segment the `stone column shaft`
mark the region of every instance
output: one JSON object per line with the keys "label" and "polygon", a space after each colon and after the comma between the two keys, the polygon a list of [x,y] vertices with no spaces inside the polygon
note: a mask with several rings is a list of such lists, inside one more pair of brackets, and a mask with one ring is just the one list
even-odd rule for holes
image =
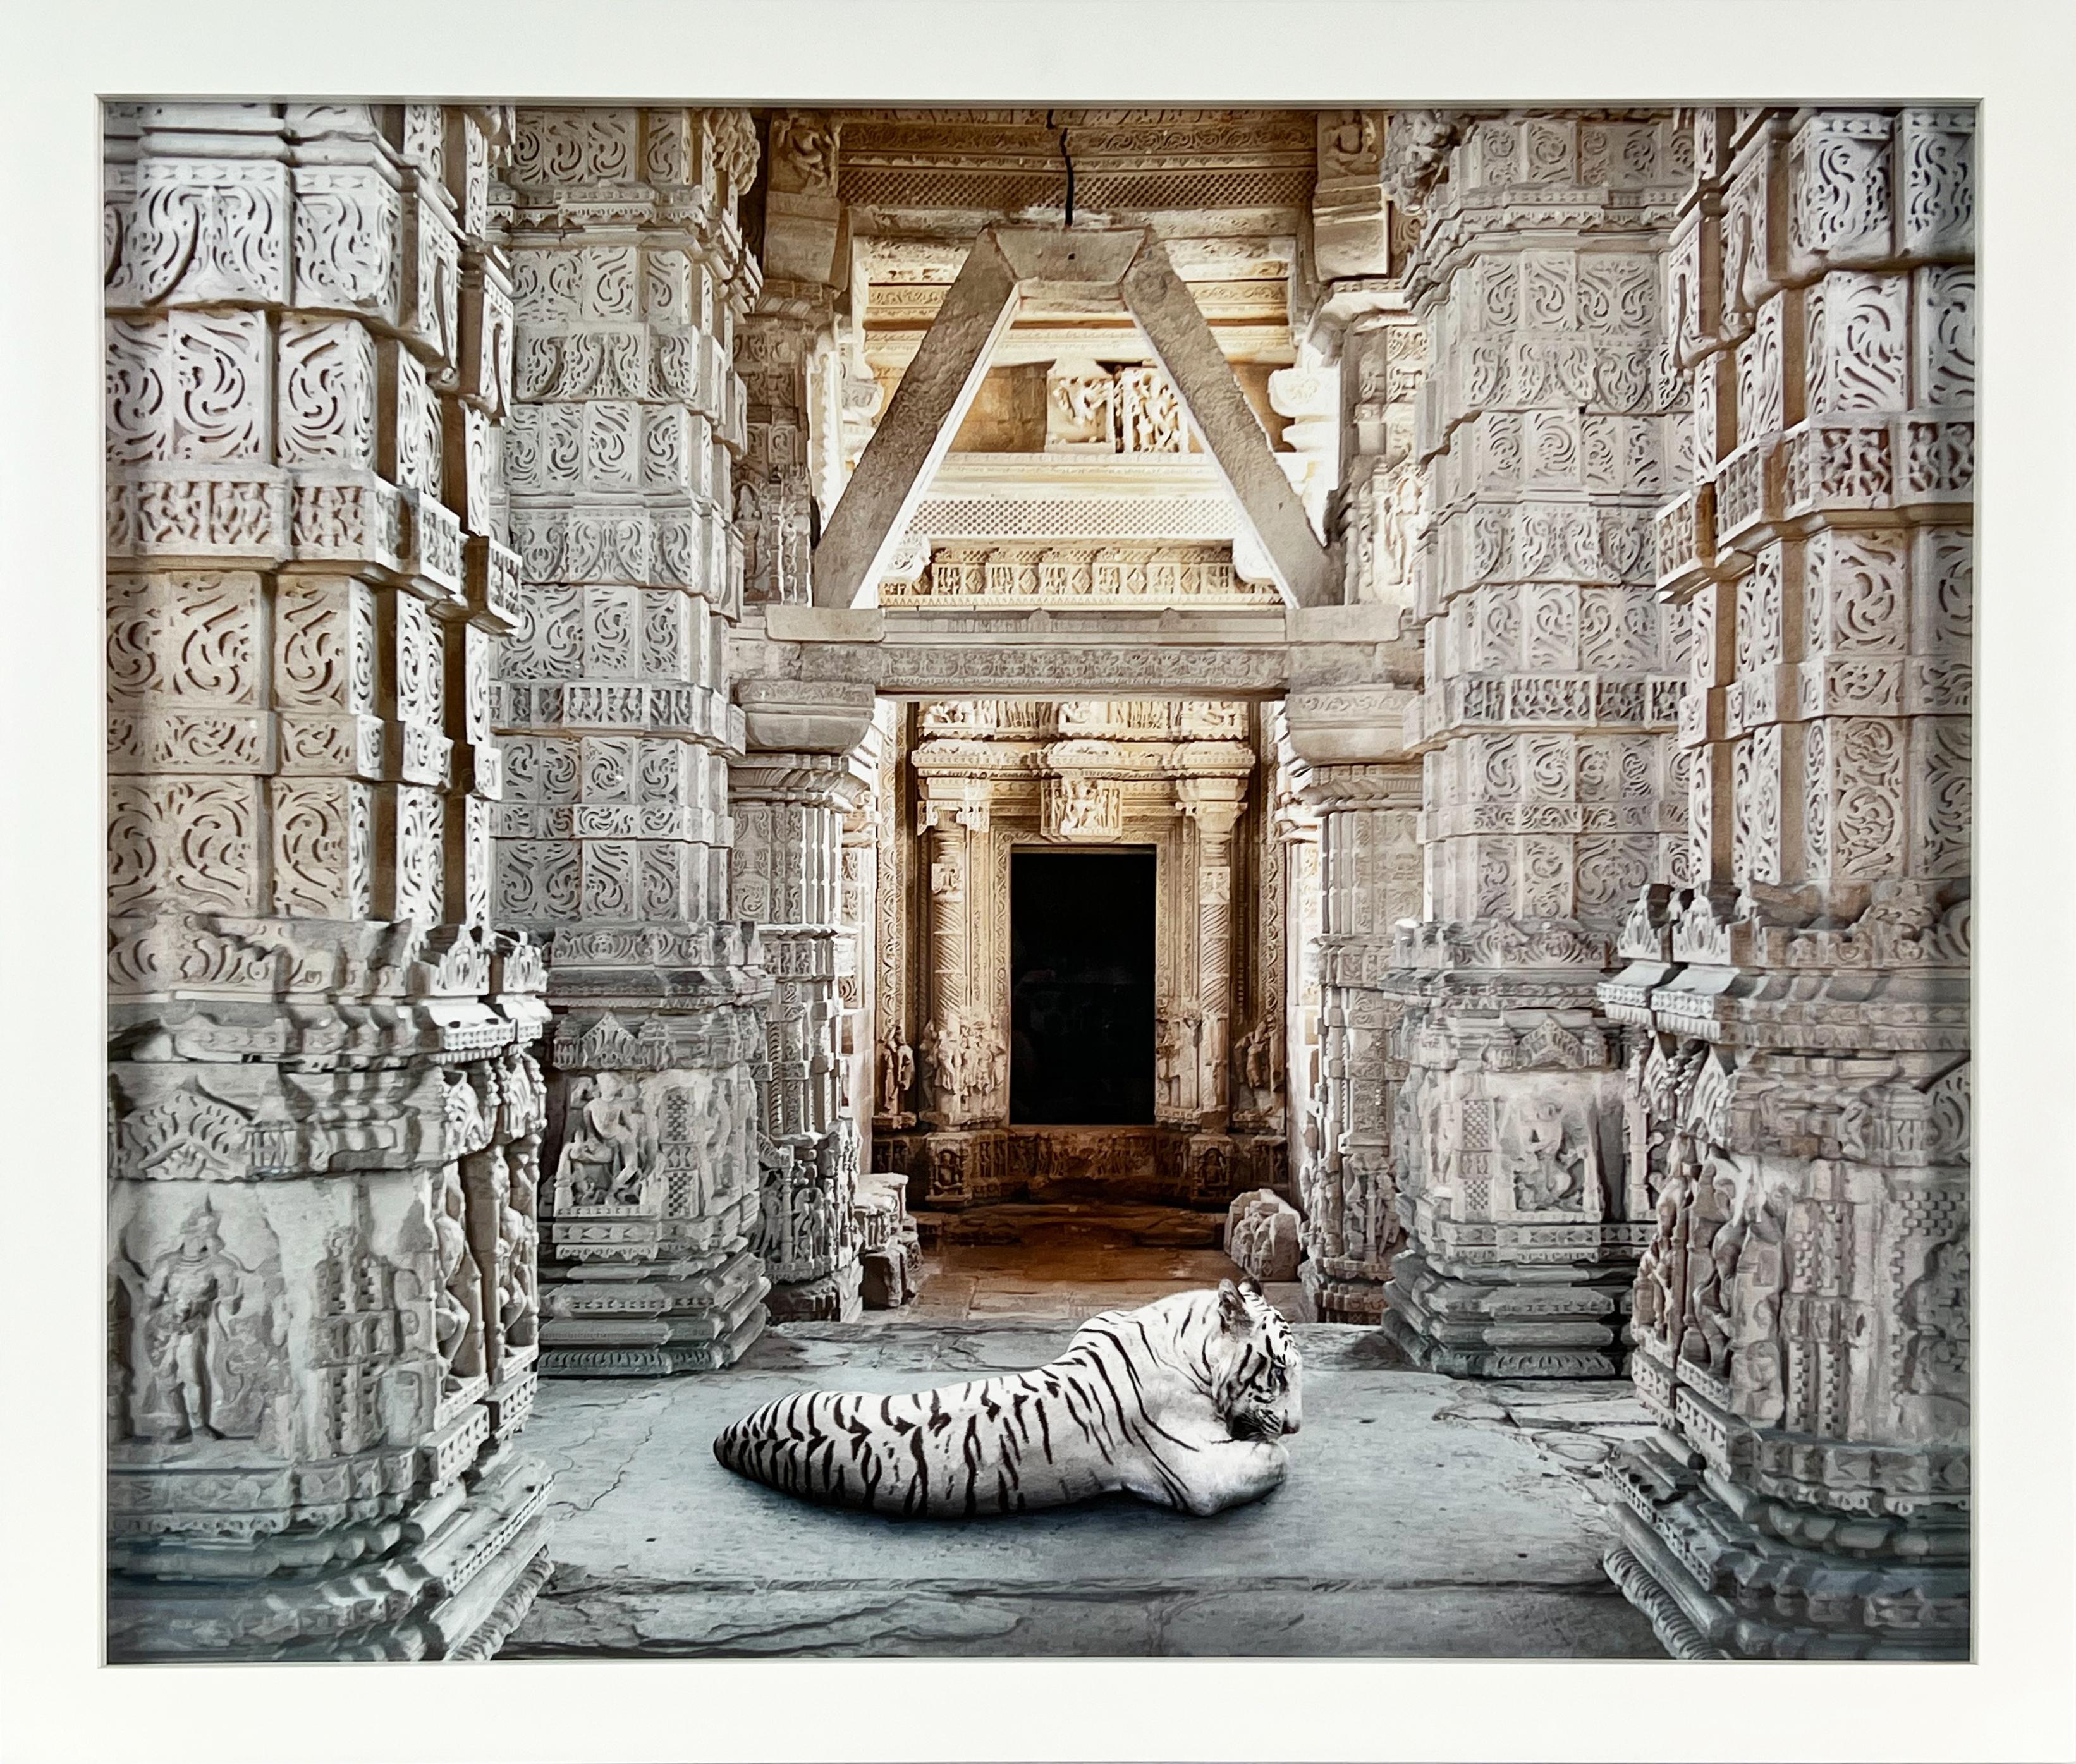
{"label": "stone column shaft", "polygon": [[510,380],[509,284],[485,200],[510,119],[492,108],[211,104],[111,106],[107,117],[110,1044],[109,1650],[115,1659],[484,1657],[497,1648],[547,1573],[545,1467],[516,1448],[536,1382],[534,1202],[543,1110],[531,1044],[545,1020],[539,952],[489,928],[489,816],[502,770],[489,726],[488,645],[513,616],[498,462]]}
{"label": "stone column shaft", "polygon": [[1197,828],[1197,1002],[1201,1015],[1198,1030],[1197,1119],[1200,1128],[1222,1131],[1229,1119],[1233,990],[1232,952],[1234,874],[1233,831],[1244,807],[1244,778],[1185,779],[1177,785],[1178,801]]}
{"label": "stone column shaft", "polygon": [[1671,358],[1659,293],[1659,257],[1687,167],[1685,139],[1663,112],[1610,116],[1510,114],[1458,125],[1439,180],[1425,192],[1426,226],[1407,279],[1430,347],[1415,449],[1428,478],[1416,611],[1425,626],[1426,687],[1407,732],[1425,766],[1425,920],[1403,940],[1389,990],[1403,1004],[1397,1049],[1409,1064],[1393,1133],[1401,1214],[1411,1240],[1393,1264],[1387,1326],[1419,1364],[1460,1374],[1584,1376],[1616,1372],[1630,1272],[1647,1230],[1619,1156],[1621,1040],[1594,1007],[1622,911],[1641,884],[1684,873],[1684,772],[1671,741],[1684,662],[1684,623],[1654,599],[1648,534],[1650,514],[1690,445],[1687,388]]}
{"label": "stone column shaft", "polygon": [[648,1375],[729,1363],[761,1328],[765,1275],[748,1243],[758,1216],[754,1061],[761,1055],[763,990],[754,928],[729,918],[727,762],[742,749],[742,714],[729,703],[723,642],[741,604],[741,544],[731,523],[730,475],[745,444],[743,391],[732,366],[734,328],[757,288],[734,215],[756,164],[754,131],[747,112],[598,107],[520,111],[509,180],[518,338],[517,398],[510,459],[514,539],[525,567],[518,625],[498,657],[499,725],[508,734],[512,789],[499,820],[496,911],[550,938],[557,1152],[544,1310],[545,1371]]}
{"label": "stone column shaft", "polygon": [[854,1206],[859,1158],[858,1123],[843,1107],[842,1049],[853,1038],[839,990],[839,970],[850,932],[845,922],[841,871],[845,817],[870,788],[873,697],[871,688],[773,680],[742,682],[748,751],[731,769],[737,827],[735,912],[758,924],[774,992],[767,1009],[759,1083],[763,1107],[758,1143],[762,1198],[758,1246],[774,1284],[766,1303],[774,1317],[854,1320],[862,1305]]}
{"label": "stone column shaft", "polygon": [[1700,110],[1695,118],[1696,175],[1674,233],[1669,278],[1675,345],[1696,375],[1698,439],[1692,474],[1658,517],[1659,585],[1696,631],[1678,737],[1693,781],[1692,886],[1639,893],[1620,946],[1630,965],[1600,990],[1604,1007],[1638,1035],[1629,1077],[1627,1158],[1656,1218],[1636,1286],[1634,1377],[1663,1430],[1611,1465],[1622,1538],[1608,1567],[1677,1654],[1775,1658],[1966,1658],[1970,1646],[1970,895],[1974,342],[1972,110]]}
{"label": "stone column shaft", "polygon": [[1007,1099],[997,1094],[990,1053],[999,1039],[990,999],[979,990],[980,914],[985,911],[986,879],[974,874],[981,845],[974,836],[987,831],[988,811],[985,796],[955,779],[948,791],[935,784],[927,787],[918,811],[924,839],[929,935],[929,1011],[916,1051],[926,1087],[925,1114],[937,1127],[955,1128],[1003,1118]]}
{"label": "stone column shaft", "polygon": [[1420,770],[1397,742],[1410,692],[1403,687],[1293,692],[1286,707],[1294,787],[1319,824],[1320,925],[1317,953],[1322,1002],[1320,1068],[1297,1170],[1307,1259],[1300,1273],[1320,1320],[1376,1322],[1382,1314],[1389,1256],[1401,1238],[1389,1147],[1393,1100],[1405,1068],[1393,1054],[1392,1036],[1401,1006],[1381,990],[1391,968],[1394,926],[1419,912],[1419,873],[1416,829],[1420,811]]}
{"label": "stone column shaft", "polygon": [[1427,337],[1408,306],[1403,272],[1410,215],[1385,186],[1386,149],[1401,130],[1398,119],[1364,112],[1327,112],[1320,118],[1321,188],[1314,203],[1322,287],[1307,334],[1318,354],[1337,360],[1341,482],[1328,511],[1328,526],[1341,551],[1343,600],[1398,615],[1400,646],[1373,684],[1356,691],[1309,690],[1297,681],[1286,707],[1291,784],[1318,832],[1314,859],[1319,890],[1314,954],[1320,1000],[1318,1060],[1293,1164],[1306,1260],[1301,1270],[1315,1315],[1325,1321],[1376,1322],[1391,1252],[1402,1238],[1389,1144],[1393,1102],[1405,1069],[1391,1041],[1403,1005],[1384,993],[1396,923],[1419,916],[1419,763],[1403,746],[1406,691],[1393,685],[1417,660],[1414,577],[1425,479],[1414,450],[1414,413],[1426,363]]}
{"label": "stone column shaft", "polygon": [[[914,1043],[918,1027],[911,1022],[908,977],[913,937],[910,911],[911,879],[918,843],[908,835],[903,782],[907,754],[905,708],[896,701],[882,700],[875,712],[880,738],[880,768],[875,795],[873,928],[870,984],[873,1002],[873,1119],[876,1131],[899,1132],[915,1124],[916,1062]],[[889,1168],[876,1156],[874,1170]]]}

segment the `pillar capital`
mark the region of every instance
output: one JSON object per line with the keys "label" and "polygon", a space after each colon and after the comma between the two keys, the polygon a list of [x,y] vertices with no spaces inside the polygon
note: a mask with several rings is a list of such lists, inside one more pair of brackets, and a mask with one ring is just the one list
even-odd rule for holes
{"label": "pillar capital", "polygon": [[848,755],[859,752],[872,732],[875,692],[870,684],[765,679],[741,680],[736,686],[737,701],[743,711],[748,753],[776,752]]}
{"label": "pillar capital", "polygon": [[1404,737],[1405,710],[1419,699],[1418,690],[1407,686],[1383,684],[1292,691],[1285,702],[1286,739],[1296,757],[1312,766],[1373,763],[1418,763],[1417,757],[1407,751]]}
{"label": "pillar capital", "polygon": [[1215,775],[1187,777],[1176,780],[1175,788],[1177,804],[1181,812],[1195,820],[1202,832],[1212,835],[1229,834],[1245,807],[1248,781],[1244,776]]}

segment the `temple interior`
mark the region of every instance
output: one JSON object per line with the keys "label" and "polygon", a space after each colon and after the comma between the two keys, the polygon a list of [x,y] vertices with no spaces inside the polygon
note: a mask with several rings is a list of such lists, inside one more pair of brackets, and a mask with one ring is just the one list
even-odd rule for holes
{"label": "temple interior", "polygon": [[[1970,1646],[1970,903],[1974,356],[1973,110],[1929,107],[725,109],[289,102],[111,104],[106,120],[110,921],[109,1643],[115,1660],[563,1658],[820,1653],[1249,1654],[1924,1660]],[[1210,1519],[1122,1504],[957,1529],[812,1512],[729,1476],[708,1447],[730,1418],[789,1391],[906,1388],[1046,1362],[1089,1316],[1248,1279],[1289,1323],[1310,1382],[1285,1488]]]}

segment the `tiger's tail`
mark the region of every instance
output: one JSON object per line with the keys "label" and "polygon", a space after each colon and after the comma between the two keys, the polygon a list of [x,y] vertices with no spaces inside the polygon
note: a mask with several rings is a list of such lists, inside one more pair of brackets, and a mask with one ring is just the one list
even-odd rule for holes
{"label": "tiger's tail", "polygon": [[888,1484],[886,1417],[880,1413],[903,1401],[820,1391],[777,1399],[723,1428],[712,1446],[716,1459],[728,1470],[783,1493],[822,1504],[855,1508],[901,1509],[902,1503]]}

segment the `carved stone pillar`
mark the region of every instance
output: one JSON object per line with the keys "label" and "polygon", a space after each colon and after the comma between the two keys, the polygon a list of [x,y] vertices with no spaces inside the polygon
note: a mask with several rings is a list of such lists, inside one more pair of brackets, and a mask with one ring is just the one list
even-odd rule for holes
{"label": "carved stone pillar", "polygon": [[1425,476],[1414,451],[1414,417],[1427,359],[1424,328],[1402,313],[1372,313],[1356,320],[1343,349],[1347,430],[1356,453],[1343,482],[1347,600],[1404,607],[1412,621],[1417,557],[1423,518]]}
{"label": "carved stone pillar", "polygon": [[1300,1095],[1316,1046],[1317,826],[1293,792],[1285,767],[1282,707],[1270,704],[1252,718],[1259,800],[1242,823],[1241,845],[1247,866],[1235,890],[1236,921],[1244,926],[1235,955],[1240,990],[1229,1077],[1232,1088],[1231,1121],[1235,1131],[1275,1133],[1287,1146],[1295,1143],[1301,1112],[1290,1107],[1293,1094]]}
{"label": "carved stone pillar", "polygon": [[543,1109],[529,1048],[546,1017],[539,952],[490,929],[488,828],[500,756],[489,739],[488,644],[512,617],[497,459],[510,379],[508,285],[485,201],[509,118],[489,108],[206,104],[110,106],[106,137],[110,1011],[109,1650],[115,1659],[486,1657],[500,1646],[547,1574],[545,1467],[513,1443],[533,1401],[536,1332],[534,1198]]}
{"label": "carved stone pillar", "polygon": [[499,657],[500,728],[509,735],[510,785],[498,826],[497,914],[550,938],[556,1143],[543,1331],[545,1371],[648,1375],[729,1363],[762,1328],[765,1276],[748,1243],[758,1213],[752,1062],[762,1046],[755,929],[729,919],[727,762],[743,739],[725,674],[724,629],[739,608],[741,551],[729,520],[729,472],[744,443],[742,390],[731,368],[733,327],[756,288],[733,217],[756,163],[754,131],[745,112],[601,108],[519,111],[509,179],[519,376],[509,459],[515,544],[525,562],[519,625]]}
{"label": "carved stone pillar", "polygon": [[1392,965],[1395,926],[1419,914],[1421,771],[1397,738],[1410,691],[1390,687],[1293,692],[1285,708],[1294,786],[1319,825],[1321,1049],[1319,1081],[1310,1099],[1298,1170],[1307,1260],[1300,1273],[1320,1321],[1375,1322],[1381,1318],[1389,1256],[1402,1239],[1389,1146],[1393,1105],[1405,1068],[1393,1048],[1402,1002],[1384,990]]}
{"label": "carved stone pillar", "polygon": [[1223,1131],[1231,1113],[1230,1065],[1232,1049],[1234,849],[1233,831],[1244,807],[1246,780],[1240,778],[1184,778],[1177,786],[1178,807],[1196,827],[1197,983],[1194,991],[1198,1017],[1197,1049],[1197,1123],[1205,1131]]}
{"label": "carved stone pillar", "polygon": [[845,235],[836,183],[839,124],[824,113],[781,110],[767,119],[768,161],[762,218],[763,282],[754,309],[743,324],[737,359],[747,399],[746,444],[736,492],[736,514],[745,552],[744,597],[749,602],[806,603],[811,597],[809,575],[812,545],[843,484],[841,446],[845,368],[837,336],[839,297],[836,288],[849,268],[838,255]]}
{"label": "carved stone pillar", "polygon": [[818,529],[809,459],[812,434],[810,378],[819,333],[825,334],[832,318],[824,290],[774,289],[767,284],[754,313],[744,322],[738,359],[747,394],[747,445],[733,506],[744,551],[744,596],[750,603],[807,604],[811,598],[810,569],[813,541]]}
{"label": "carved stone pillar", "polygon": [[1709,110],[1695,115],[1696,176],[1675,232],[1670,282],[1678,351],[1696,375],[1699,435],[1692,483],[1659,517],[1660,588],[1693,616],[1692,671],[1679,728],[1693,782],[1693,886],[1641,894],[1620,946],[1631,965],[1600,992],[1608,1012],[1642,1031],[1630,1072],[1628,1160],[1656,1216],[1636,1290],[1634,1379],[1664,1430],[1615,1465],[1621,1538],[1608,1568],[1675,1653],[1688,1657],[1966,1658],[1970,1646],[1970,878],[1974,330],[1972,110]]}
{"label": "carved stone pillar", "polygon": [[[899,1004],[888,1019],[881,978],[887,971],[883,941],[903,942],[900,925],[882,920],[889,882],[898,887],[898,878],[882,879],[882,865],[899,863],[894,849],[902,829],[897,768],[903,708],[896,702],[873,700],[870,724],[856,756],[862,786],[843,822],[840,921],[836,972],[840,1017],[840,1106],[856,1134],[857,1183],[853,1206],[863,1305],[872,1309],[899,1308],[916,1297],[922,1278],[919,1231],[907,1207],[905,1177],[881,1170],[875,1156],[874,1130],[913,1124],[903,1106],[913,1073],[913,1054],[900,1033]],[[892,964],[899,972],[898,947]]]}
{"label": "carved stone pillar", "polygon": [[766,1016],[759,1151],[762,1199],[758,1246],[774,1284],[766,1303],[774,1317],[854,1320],[862,1307],[854,1209],[859,1160],[858,1128],[847,1106],[843,1060],[855,1032],[838,993],[838,969],[845,941],[842,879],[844,820],[870,787],[871,755],[860,751],[872,730],[873,695],[870,687],[753,679],[741,683],[748,752],[730,767],[735,826],[734,906],[737,917],[757,921],[774,990]]}
{"label": "carved stone pillar", "polygon": [[1424,625],[1426,687],[1407,733],[1426,769],[1424,921],[1402,938],[1388,992],[1403,1003],[1397,1048],[1410,1071],[1397,1098],[1393,1148],[1409,1243],[1394,1260],[1385,1326],[1419,1365],[1464,1376],[1592,1376],[1617,1372],[1626,1293],[1648,1225],[1621,1156],[1621,1040],[1595,1005],[1622,911],[1644,882],[1684,876],[1685,779],[1671,741],[1684,661],[1684,620],[1653,597],[1650,517],[1690,442],[1687,387],[1671,361],[1661,309],[1659,258],[1688,168],[1686,139],[1663,114],[1590,117],[1512,114],[1460,124],[1423,197],[1426,221],[1407,285],[1430,343],[1416,450],[1428,477],[1416,611]]}
{"label": "carved stone pillar", "polygon": [[[916,1125],[917,1065],[914,1044],[918,1032],[910,1015],[908,976],[913,936],[909,903],[918,841],[907,838],[903,778],[907,755],[906,710],[897,701],[882,700],[874,712],[879,734],[879,769],[875,795],[873,924],[870,971],[873,1003],[873,1126],[876,1134],[899,1132]],[[875,1154],[874,1170],[892,1168]]]}
{"label": "carved stone pillar", "polygon": [[986,941],[989,900],[986,878],[977,874],[978,836],[986,833],[989,812],[986,788],[964,778],[927,778],[918,806],[918,831],[924,836],[929,948],[928,1011],[916,1049],[924,1085],[924,1114],[937,1129],[955,1129],[1001,1120],[1006,1110],[1006,1051],[990,1000],[982,990],[979,961]]}
{"label": "carved stone pillar", "polygon": [[1276,903],[1284,917],[1283,1055],[1285,1117],[1293,1178],[1296,1179],[1306,1156],[1310,1106],[1318,1084],[1322,1000],[1318,941],[1322,928],[1320,824],[1300,788],[1305,767],[1289,740],[1287,708],[1276,708],[1272,732],[1276,757],[1274,811],[1270,829],[1280,884]]}
{"label": "carved stone pillar", "polygon": [[839,1107],[858,1129],[860,1170],[871,1168],[870,1136],[875,1098],[876,1062],[873,1042],[873,982],[878,936],[876,905],[879,828],[883,815],[891,810],[882,799],[883,732],[876,699],[870,707],[873,716],[856,754],[859,786],[841,823],[836,979],[842,1030],[839,1047]]}

